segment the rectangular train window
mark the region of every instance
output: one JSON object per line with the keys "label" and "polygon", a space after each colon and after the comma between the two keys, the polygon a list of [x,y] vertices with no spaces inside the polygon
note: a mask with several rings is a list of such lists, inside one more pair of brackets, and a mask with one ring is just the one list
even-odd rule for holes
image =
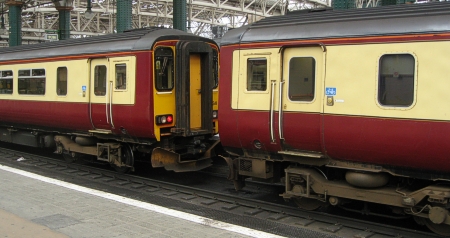
{"label": "rectangular train window", "polygon": [[159,91],[171,91],[174,86],[174,65],[173,52],[171,48],[165,47],[160,47],[155,50],[155,67],[154,65],[156,81],[155,82],[156,89]]}
{"label": "rectangular train window", "polygon": [[95,84],[94,94],[97,96],[102,96],[106,95],[106,85],[107,77],[106,79],[107,73],[107,69],[105,65],[96,65],[94,71],[94,86]]}
{"label": "rectangular train window", "polygon": [[314,99],[315,85],[315,59],[311,57],[296,57],[289,60],[289,82],[288,96],[290,100],[295,101],[311,101]]}
{"label": "rectangular train window", "polygon": [[251,58],[247,60],[247,90],[250,91],[265,91],[267,88],[267,59],[265,58]]}
{"label": "rectangular train window", "polygon": [[66,67],[58,67],[57,70],[57,95],[63,96],[67,95],[67,75],[68,75]]}
{"label": "rectangular train window", "polygon": [[409,54],[389,54],[381,56],[379,63],[378,98],[379,103],[384,106],[390,106],[407,107],[412,105],[414,98],[415,58]]}
{"label": "rectangular train window", "polygon": [[116,80],[115,85],[115,89],[122,90],[126,90],[127,77],[126,72],[126,64],[116,64],[115,66]]}
{"label": "rectangular train window", "polygon": [[45,95],[45,90],[46,80],[45,69],[27,69],[23,70],[19,70],[18,75],[18,93],[20,94],[37,95]]}
{"label": "rectangular train window", "polygon": [[12,94],[13,86],[13,74],[12,70],[2,70],[4,71],[0,71],[0,94]]}

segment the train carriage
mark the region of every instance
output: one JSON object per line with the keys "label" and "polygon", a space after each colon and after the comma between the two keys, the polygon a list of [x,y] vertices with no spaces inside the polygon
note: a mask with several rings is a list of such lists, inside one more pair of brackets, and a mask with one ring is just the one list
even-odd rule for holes
{"label": "train carriage", "polygon": [[69,160],[86,158],[109,162],[120,171],[133,169],[134,158],[151,161],[153,166],[178,171],[188,171],[200,169],[210,165],[210,154],[217,142],[210,139],[217,133],[218,47],[214,41],[173,29],[155,28],[147,28],[118,34],[0,49],[0,140],[39,147],[55,147]]}
{"label": "train carriage", "polygon": [[446,150],[450,147],[450,113],[447,97],[450,69],[447,65],[450,51],[450,3],[435,3],[433,4],[407,5],[343,11],[333,10],[309,10],[266,19],[228,32],[221,41],[221,71],[220,118],[221,142],[229,155],[226,160],[232,170],[229,178],[234,181],[237,189],[243,187],[245,178],[276,182],[281,180],[286,188],[283,198],[294,200],[301,208],[314,209],[329,204],[354,209],[350,204],[360,201],[370,204],[384,204],[397,214],[411,215],[437,233],[450,236],[450,219],[448,211],[450,194],[450,158]]}

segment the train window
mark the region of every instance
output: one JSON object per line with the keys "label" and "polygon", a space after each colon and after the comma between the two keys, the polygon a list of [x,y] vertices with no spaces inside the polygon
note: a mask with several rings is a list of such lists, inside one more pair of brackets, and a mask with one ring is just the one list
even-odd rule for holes
{"label": "train window", "polygon": [[414,102],[414,84],[415,60],[413,56],[409,54],[390,54],[388,55],[384,55],[380,58],[378,88],[378,100],[381,105],[388,106],[408,107]]}
{"label": "train window", "polygon": [[0,71],[0,94],[12,94],[13,86],[13,72],[10,70],[3,70],[5,71]]}
{"label": "train window", "polygon": [[95,85],[94,94],[98,96],[102,96],[106,95],[106,83],[107,69],[105,65],[96,65],[94,71],[94,83]]}
{"label": "train window", "polygon": [[31,76],[31,70],[19,70],[19,77],[24,76]]}
{"label": "train window", "polygon": [[18,94],[40,95],[44,95],[45,93],[45,88],[46,80],[45,69],[27,69],[23,70],[19,70],[18,75]]}
{"label": "train window", "polygon": [[32,76],[44,76],[45,78],[45,69],[32,69]]}
{"label": "train window", "polygon": [[213,50],[213,82],[214,80],[213,85],[214,85],[213,87],[214,89],[218,87],[219,80],[218,73],[219,68],[218,59],[218,52],[215,50]]}
{"label": "train window", "polygon": [[116,64],[115,67],[116,76],[116,80],[115,89],[124,90],[126,89],[127,76],[126,73],[126,64]]}
{"label": "train window", "polygon": [[290,60],[289,65],[289,84],[288,95],[290,100],[295,101],[311,101],[314,99],[315,85],[315,59],[311,57],[295,57]]}
{"label": "train window", "polygon": [[171,91],[174,86],[174,67],[173,52],[171,48],[165,47],[160,47],[155,50],[155,73],[156,79],[155,83],[157,91]]}
{"label": "train window", "polygon": [[57,95],[59,95],[63,96],[67,94],[67,75],[68,75],[66,67],[58,67],[57,70]]}
{"label": "train window", "polygon": [[247,90],[250,91],[265,91],[267,88],[267,59],[265,58],[251,58],[247,60]]}

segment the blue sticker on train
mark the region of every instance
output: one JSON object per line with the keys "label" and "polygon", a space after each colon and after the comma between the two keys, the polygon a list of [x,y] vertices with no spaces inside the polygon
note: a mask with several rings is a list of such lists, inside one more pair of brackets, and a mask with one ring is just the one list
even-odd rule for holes
{"label": "blue sticker on train", "polygon": [[82,91],[85,92],[86,90],[86,86],[82,86]]}
{"label": "blue sticker on train", "polygon": [[325,92],[327,96],[335,96],[336,94],[336,88],[334,87],[326,87],[326,88]]}

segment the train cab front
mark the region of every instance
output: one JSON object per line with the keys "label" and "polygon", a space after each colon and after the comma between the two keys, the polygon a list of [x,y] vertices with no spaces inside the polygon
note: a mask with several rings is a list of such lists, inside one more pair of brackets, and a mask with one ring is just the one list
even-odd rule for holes
{"label": "train cab front", "polygon": [[172,170],[178,172],[199,170],[210,166],[215,146],[220,142],[215,136],[217,132],[217,114],[218,51],[218,47],[212,42],[185,40],[155,46],[153,57],[154,78],[154,106],[155,134],[159,142],[157,147],[152,150],[151,161],[153,167],[163,167],[167,170]]}

